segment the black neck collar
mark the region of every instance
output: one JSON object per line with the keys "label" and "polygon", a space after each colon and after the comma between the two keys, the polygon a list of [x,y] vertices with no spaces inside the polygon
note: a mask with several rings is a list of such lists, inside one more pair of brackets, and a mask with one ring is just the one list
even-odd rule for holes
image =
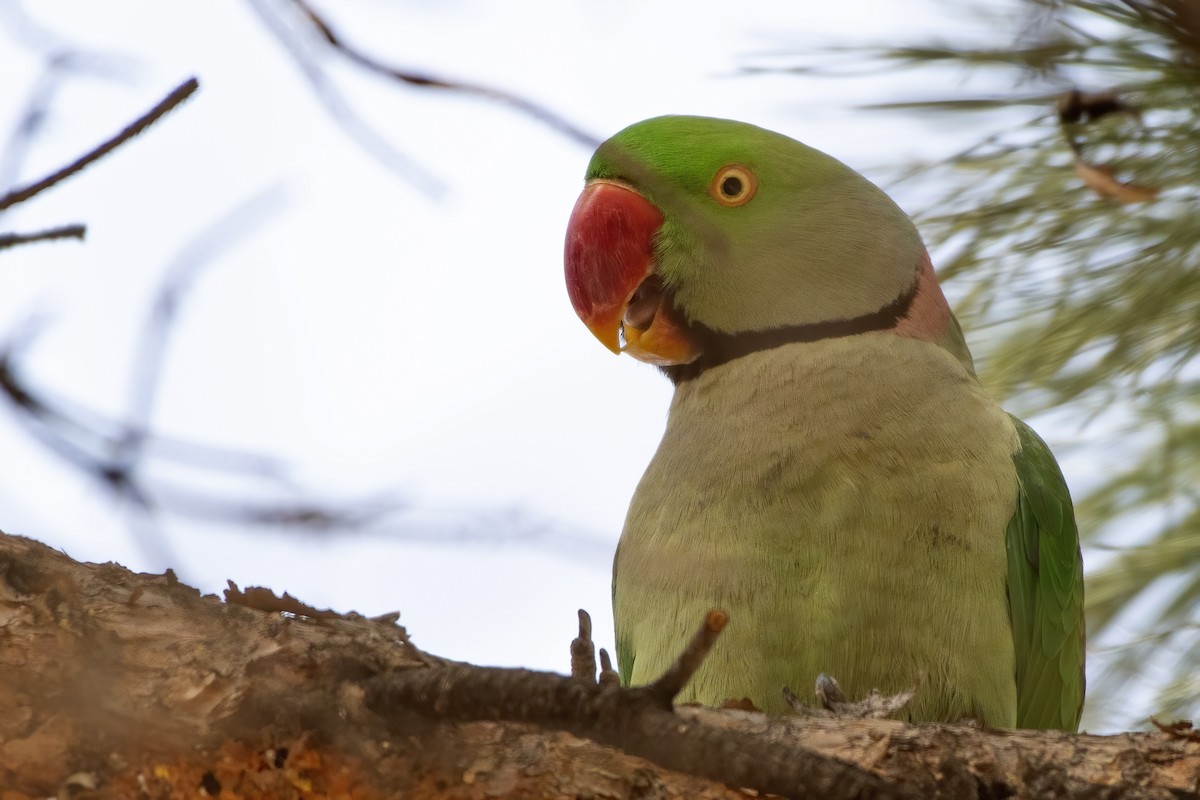
{"label": "black neck collar", "polygon": [[813,342],[894,328],[900,320],[907,316],[918,291],[920,280],[915,280],[912,286],[888,305],[874,312],[850,319],[835,320],[760,330],[731,333],[719,332],[698,323],[690,323],[687,329],[700,343],[703,353],[692,363],[659,367],[675,385],[696,378],[707,370],[749,354],[795,343]]}

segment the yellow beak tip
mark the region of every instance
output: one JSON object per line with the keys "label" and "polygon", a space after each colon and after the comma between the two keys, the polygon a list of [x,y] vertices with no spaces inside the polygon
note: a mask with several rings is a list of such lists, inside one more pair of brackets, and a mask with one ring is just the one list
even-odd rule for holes
{"label": "yellow beak tip", "polygon": [[618,308],[606,316],[610,318],[593,319],[587,326],[595,338],[614,354],[620,355],[622,351],[620,336],[621,325],[620,318],[622,310]]}

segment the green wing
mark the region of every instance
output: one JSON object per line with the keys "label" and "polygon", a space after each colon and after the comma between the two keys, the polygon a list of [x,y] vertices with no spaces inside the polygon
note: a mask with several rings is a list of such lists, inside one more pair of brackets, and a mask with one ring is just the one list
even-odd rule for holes
{"label": "green wing", "polygon": [[1084,654],[1083,583],[1082,562],[1072,504],[1063,476],[1047,445],[1022,421],[1013,417],[1020,439],[1020,450],[1014,457],[1019,483],[1018,508],[1007,528],[1008,594],[1015,649],[1018,705],[1017,726],[1023,728],[1077,730],[1084,696]]}

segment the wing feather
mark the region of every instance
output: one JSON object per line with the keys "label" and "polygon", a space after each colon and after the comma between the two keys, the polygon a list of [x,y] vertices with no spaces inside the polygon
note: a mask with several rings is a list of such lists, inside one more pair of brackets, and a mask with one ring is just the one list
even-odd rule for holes
{"label": "wing feather", "polygon": [[1083,571],[1073,507],[1064,478],[1048,447],[1026,424],[1013,417],[1020,439],[1020,449],[1014,457],[1019,481],[1018,506],[1006,530],[1009,606],[1013,625],[1018,701],[1017,726],[1024,728],[1078,730],[1085,688],[1084,667]]}

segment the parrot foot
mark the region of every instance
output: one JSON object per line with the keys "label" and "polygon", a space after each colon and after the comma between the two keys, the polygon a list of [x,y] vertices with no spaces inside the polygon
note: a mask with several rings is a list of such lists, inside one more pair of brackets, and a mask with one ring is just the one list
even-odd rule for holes
{"label": "parrot foot", "polygon": [[571,675],[573,680],[587,684],[598,684],[603,687],[619,686],[619,674],[613,669],[609,655],[604,648],[599,649],[600,669],[598,678],[596,672],[596,649],[591,637],[592,625],[590,616],[584,609],[579,609],[579,634],[572,642],[570,647],[571,659]]}
{"label": "parrot foot", "polygon": [[806,704],[789,689],[785,687],[783,691],[785,700],[794,712],[802,716],[829,716],[854,719],[882,719],[892,716],[909,705],[921,681],[915,686],[890,696],[885,696],[877,689],[872,689],[864,699],[853,702],[848,700],[836,679],[822,672],[816,680],[815,693],[821,707],[814,707]]}

